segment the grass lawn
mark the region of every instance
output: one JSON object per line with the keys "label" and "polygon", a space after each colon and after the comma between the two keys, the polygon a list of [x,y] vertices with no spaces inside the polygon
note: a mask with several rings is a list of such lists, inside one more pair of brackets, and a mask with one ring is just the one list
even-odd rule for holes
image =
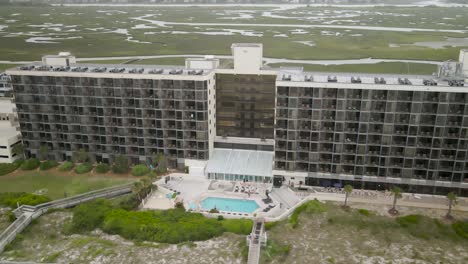
{"label": "grass lawn", "polygon": [[65,191],[69,197],[70,196],[94,190],[135,181],[133,177],[127,176],[116,176],[107,174],[101,175],[97,175],[93,173],[89,173],[78,175],[71,172],[60,172],[56,169],[52,169],[47,171],[24,171],[18,170],[8,175],[0,176],[0,192],[34,192],[39,190],[46,189],[45,195],[52,199],[56,199],[63,198]]}
{"label": "grass lawn", "polygon": [[2,72],[6,70],[7,69],[8,69],[18,66],[17,64],[0,64],[0,72]]}
{"label": "grass lawn", "polygon": [[386,62],[381,63],[373,64],[361,64],[339,65],[321,65],[299,64],[289,64],[285,63],[269,64],[270,67],[278,68],[281,66],[299,67],[303,67],[305,71],[330,72],[346,72],[369,73],[376,73],[399,74],[420,74],[429,75],[437,71],[437,65],[414,63]]}

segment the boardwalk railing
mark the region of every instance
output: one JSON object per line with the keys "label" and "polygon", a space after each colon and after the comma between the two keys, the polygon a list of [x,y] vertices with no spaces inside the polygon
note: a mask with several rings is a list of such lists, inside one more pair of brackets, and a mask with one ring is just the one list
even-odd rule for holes
{"label": "boardwalk railing", "polygon": [[264,219],[259,219],[254,222],[252,230],[252,233],[247,237],[249,245],[248,259],[247,263],[250,264],[258,264],[260,260],[261,247],[266,245],[267,240],[266,235],[264,228]]}
{"label": "boardwalk railing", "polygon": [[98,190],[93,191],[67,198],[52,201],[35,206],[23,205],[13,211],[14,214],[17,219],[5,230],[0,235],[0,253],[4,251],[5,246],[15,239],[15,237],[27,227],[33,219],[37,218],[51,209],[56,209],[69,208],[88,201],[99,198],[111,198],[131,192],[131,188],[132,184],[124,184],[126,185],[121,185]]}

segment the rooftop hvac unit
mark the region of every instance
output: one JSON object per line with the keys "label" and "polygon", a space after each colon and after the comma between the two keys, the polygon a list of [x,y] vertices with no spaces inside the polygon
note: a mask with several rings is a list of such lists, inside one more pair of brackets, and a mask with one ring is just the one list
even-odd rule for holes
{"label": "rooftop hvac unit", "polygon": [[32,70],[36,67],[32,65],[28,65],[30,66],[22,66],[18,69],[23,70]]}
{"label": "rooftop hvac unit", "polygon": [[125,71],[125,68],[114,68],[108,71],[111,73],[121,73]]}
{"label": "rooftop hvac unit", "polygon": [[174,69],[170,71],[169,74],[174,75],[179,75],[183,73],[183,70],[179,69],[179,70]]}
{"label": "rooftop hvac unit", "polygon": [[71,72],[81,72],[81,67],[73,67],[75,68],[71,68]]}
{"label": "rooftop hvac unit", "polygon": [[305,76],[305,81],[308,82],[312,82],[313,80],[313,76],[309,75]]}
{"label": "rooftop hvac unit", "polygon": [[449,86],[464,86],[464,80],[449,80],[448,82]]}
{"label": "rooftop hvac unit", "polygon": [[437,86],[437,84],[436,80],[434,80],[424,79],[423,82],[424,85],[427,86]]}
{"label": "rooftop hvac unit", "polygon": [[411,81],[407,78],[398,78],[398,83],[401,85],[412,85]]}
{"label": "rooftop hvac unit", "polygon": [[375,77],[374,80],[375,84],[386,84],[386,80],[382,77],[378,78],[380,77]]}
{"label": "rooftop hvac unit", "polygon": [[291,81],[291,75],[287,75],[285,73],[282,77],[282,80],[285,81]]}
{"label": "rooftop hvac unit", "polygon": [[337,82],[337,76],[328,76],[327,81],[330,82]]}
{"label": "rooftop hvac unit", "polygon": [[129,70],[129,73],[139,73],[140,74],[144,72],[144,69],[142,68],[137,68]]}
{"label": "rooftop hvac unit", "polygon": [[152,74],[162,74],[164,70],[162,69],[152,69],[154,70],[150,70],[149,73]]}
{"label": "rooftop hvac unit", "polygon": [[70,68],[71,67],[59,66],[61,67],[57,67],[53,68],[53,71],[60,72],[68,71]]}
{"label": "rooftop hvac unit", "polygon": [[35,69],[37,71],[48,71],[53,67],[49,66],[44,65],[37,67],[31,69]]}
{"label": "rooftop hvac unit", "polygon": [[357,78],[353,77],[351,79],[351,83],[362,83],[361,79],[359,78],[361,77],[355,77]]}
{"label": "rooftop hvac unit", "polygon": [[104,72],[108,69],[105,67],[98,67],[96,68],[95,68],[91,71],[94,72]]}

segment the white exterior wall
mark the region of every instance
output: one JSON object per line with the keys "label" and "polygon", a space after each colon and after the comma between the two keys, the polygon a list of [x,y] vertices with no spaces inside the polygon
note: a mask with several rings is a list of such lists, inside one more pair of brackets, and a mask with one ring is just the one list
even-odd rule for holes
{"label": "white exterior wall", "polygon": [[[202,75],[187,75],[189,74],[174,75],[163,73],[165,74],[150,74],[142,73],[144,74],[122,73],[108,73],[80,72],[61,72],[49,71],[45,72],[37,71],[31,71],[11,69],[6,71],[7,74],[12,75],[42,76],[65,77],[76,77],[99,78],[111,78],[134,79],[143,79],[166,80],[184,80],[203,81],[214,78],[214,72],[212,71]],[[80,66],[79,64],[72,66]]]}
{"label": "white exterior wall", "polygon": [[208,161],[197,160],[189,159],[185,159],[184,162],[185,166],[189,167],[189,175],[192,176],[203,178],[205,177],[205,169]]}
{"label": "white exterior wall", "polygon": [[43,64],[53,66],[68,66],[71,64],[75,64],[76,62],[76,57],[72,56],[44,56],[42,59]]}
{"label": "white exterior wall", "polygon": [[188,69],[214,69],[218,68],[219,64],[219,60],[217,59],[194,58],[193,58],[189,58],[185,60],[185,67]]}
{"label": "white exterior wall", "polygon": [[16,143],[21,140],[21,133],[15,129],[18,125],[16,118],[16,114],[14,110],[16,106],[10,98],[1,98],[0,101],[0,163],[10,163],[14,161],[20,157],[17,156],[13,157],[11,145]]}
{"label": "white exterior wall", "polygon": [[19,159],[19,156],[15,156],[13,157],[11,144],[12,145],[16,143],[21,140],[20,137],[20,132],[16,131],[16,129],[11,127],[3,121],[2,121],[0,125],[0,131],[1,135],[0,138],[0,163],[11,163],[16,160]]}
{"label": "white exterior wall", "polygon": [[259,72],[263,64],[263,44],[233,44],[231,48],[232,48],[232,53],[234,60],[234,69],[236,73],[242,73],[251,74]]}
{"label": "white exterior wall", "polygon": [[467,80],[468,78],[468,49],[463,49],[461,50],[460,51],[459,62],[463,63],[463,73],[465,76]]}

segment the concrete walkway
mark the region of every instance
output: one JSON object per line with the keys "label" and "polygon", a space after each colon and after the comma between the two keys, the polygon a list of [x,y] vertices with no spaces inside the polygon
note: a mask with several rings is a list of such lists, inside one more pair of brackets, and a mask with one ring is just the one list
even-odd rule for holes
{"label": "concrete walkway", "polygon": [[[400,206],[411,207],[448,210],[448,203],[446,199],[434,199],[428,200],[424,198],[418,199],[411,199],[409,195],[405,194],[403,198],[398,200],[397,204]],[[385,197],[357,197],[352,195],[348,198],[348,202],[353,203],[360,203],[380,205],[392,205],[393,197],[389,196],[384,198]],[[316,193],[311,193],[310,196],[312,199],[316,199],[322,201],[329,201],[344,202],[345,194],[337,193],[332,193],[318,192]],[[468,212],[468,206],[464,203],[454,206],[453,210],[462,211]]]}

